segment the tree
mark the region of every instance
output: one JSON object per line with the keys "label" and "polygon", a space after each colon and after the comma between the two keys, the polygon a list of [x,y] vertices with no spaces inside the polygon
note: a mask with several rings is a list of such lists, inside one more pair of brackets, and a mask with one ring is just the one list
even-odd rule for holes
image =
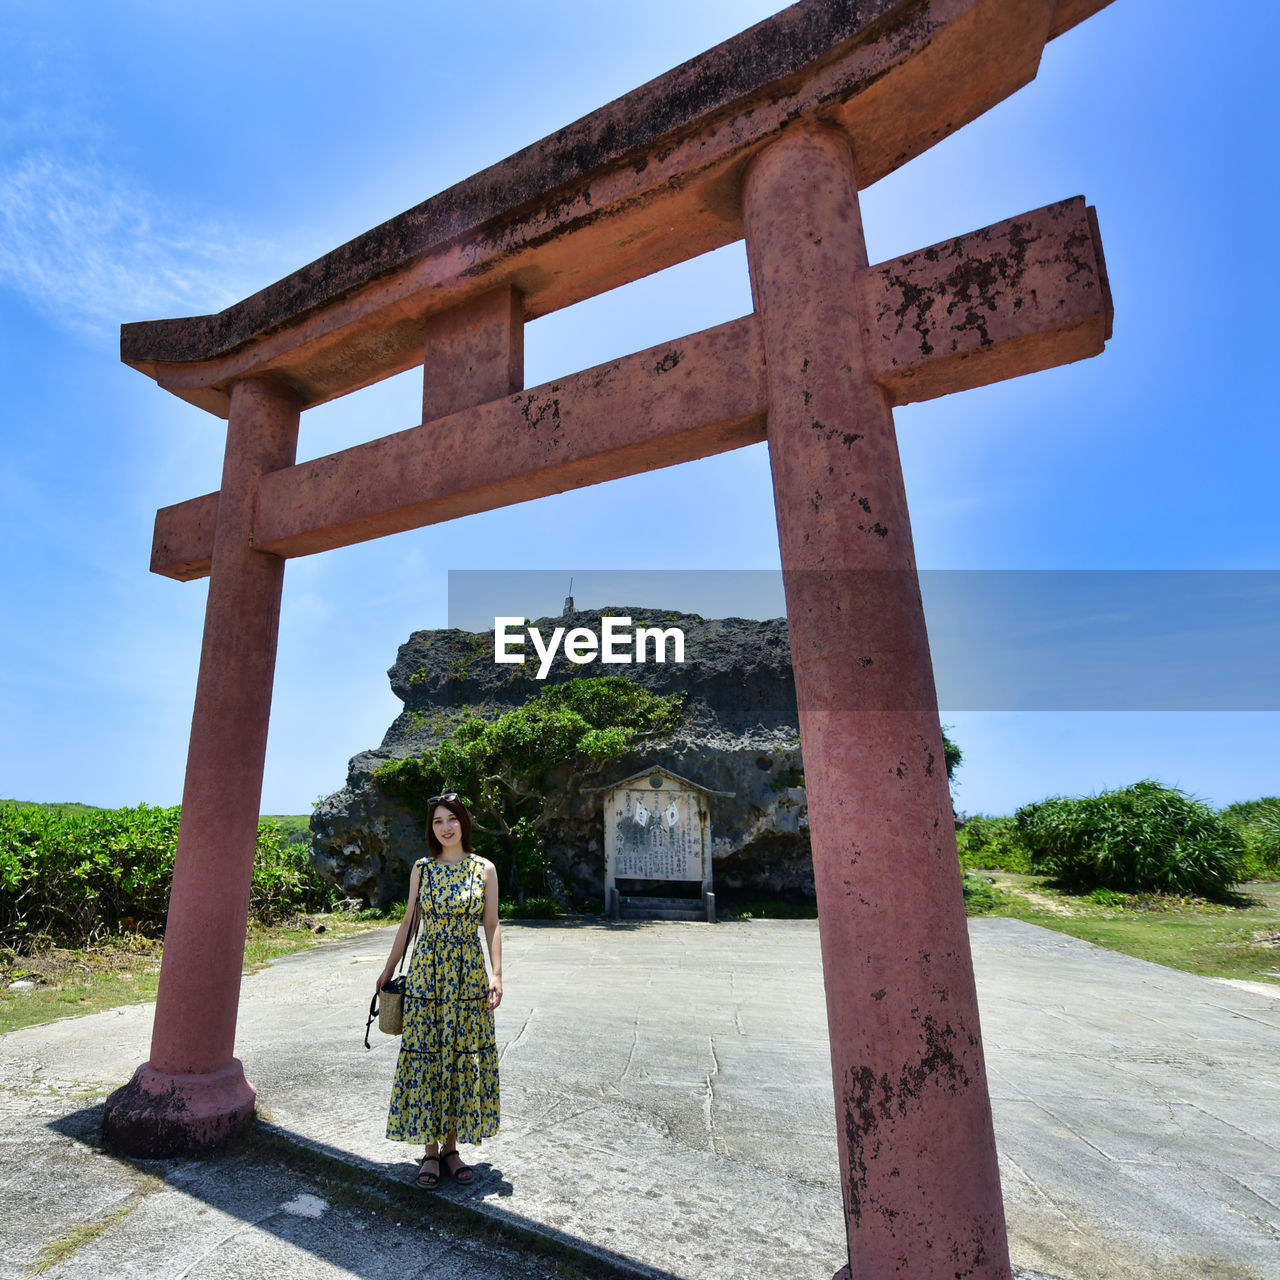
{"label": "tree", "polygon": [[962,749],[949,738],[946,725],[942,730],[942,734],[944,749],[944,762],[949,783],[953,781],[956,768],[962,763],[963,755]]}
{"label": "tree", "polygon": [[546,866],[541,847],[541,832],[560,810],[553,798],[562,794],[568,771],[588,772],[645,741],[670,733],[683,719],[683,694],[657,695],[622,677],[584,677],[549,686],[519,707],[492,720],[470,717],[432,751],[378,767],[374,780],[428,820],[427,799],[448,789],[457,790],[471,808],[477,831],[486,836],[504,881],[519,898]]}

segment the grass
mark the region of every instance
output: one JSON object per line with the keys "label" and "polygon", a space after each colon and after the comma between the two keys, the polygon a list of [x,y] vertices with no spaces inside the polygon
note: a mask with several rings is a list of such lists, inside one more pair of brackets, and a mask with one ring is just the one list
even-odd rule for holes
{"label": "grass", "polygon": [[308,844],[311,838],[310,823],[310,815],[262,815],[261,820],[275,825],[280,831],[283,843],[288,844],[299,842]]}
{"label": "grass", "polygon": [[[0,1032],[154,999],[159,972],[160,945],[147,939],[128,937],[112,940],[99,946],[79,949],[41,948],[28,957],[0,951],[0,983],[5,989],[0,992]],[[8,988],[13,981],[35,981],[34,989],[14,991]]]}
{"label": "grass", "polygon": [[717,914],[723,920],[734,919],[745,920],[758,919],[817,919],[816,906],[775,897],[725,899],[723,895],[717,898]]}
{"label": "grass", "polygon": [[[1243,979],[1280,985],[1280,882],[1257,882],[1242,886],[1238,897],[1222,902],[1162,895],[1126,895],[1107,890],[1075,895],[1038,877],[995,871],[965,875],[966,910],[972,915],[998,915],[1024,920],[1134,957],[1205,976]],[[154,999],[159,975],[161,943],[130,934],[86,949],[43,948],[26,957],[0,950],[0,1033]],[[246,943],[245,972],[252,972],[276,957],[398,922],[404,903],[382,910],[308,915],[278,926],[251,925]],[[744,919],[817,914],[771,900],[740,904],[732,914]],[[7,989],[14,980],[35,981],[34,989],[17,991]]]}
{"label": "grass", "polygon": [[[124,935],[92,947],[73,949],[51,947],[37,948],[30,957],[0,950],[0,1033],[155,999],[162,952],[161,942],[136,935]],[[277,957],[397,922],[403,912],[403,905],[383,911],[373,909],[351,914],[327,913],[308,915],[278,926],[250,925],[245,947],[245,972],[251,973]],[[36,982],[30,990],[9,990],[10,983],[24,980]]]}
{"label": "grass", "polygon": [[36,1259],[27,1269],[27,1275],[41,1275],[72,1257],[81,1249],[129,1215],[144,1200],[164,1185],[161,1179],[147,1175],[135,1188],[124,1202],[91,1222],[76,1224],[61,1236],[45,1244]]}
{"label": "grass", "polygon": [[62,815],[79,815],[100,811],[100,807],[76,802],[32,802],[6,798],[3,802],[17,805],[21,807],[46,810]]}
{"label": "grass", "polygon": [[1096,890],[1091,894],[1074,894],[1039,877],[987,871],[978,877],[987,883],[992,905],[980,912],[1020,919],[1133,957],[1204,976],[1249,980],[1280,985],[1280,884],[1270,881],[1240,885],[1237,895],[1223,901],[1155,894],[1135,895]]}

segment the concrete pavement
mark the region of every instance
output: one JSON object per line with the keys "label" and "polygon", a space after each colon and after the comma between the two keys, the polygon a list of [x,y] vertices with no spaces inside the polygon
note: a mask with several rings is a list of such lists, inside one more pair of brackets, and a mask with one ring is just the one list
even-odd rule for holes
{"label": "concrete pavement", "polygon": [[[817,929],[813,922],[755,921],[724,924],[570,922],[504,925],[506,997],[498,1018],[503,1100],[503,1132],[476,1151],[477,1182],[424,1195],[412,1187],[414,1150],[381,1136],[398,1040],[374,1035],[372,1052],[361,1045],[368,994],[391,941],[388,930],[290,956],[243,980],[238,1051],[259,1091],[260,1137],[214,1158],[143,1163],[118,1160],[95,1147],[102,1098],[146,1057],[152,1008],[142,1005],[16,1032],[0,1039],[0,1193],[0,1277],[25,1275],[44,1249],[50,1277],[416,1276],[513,1277],[620,1275],[732,1280],[763,1273],[827,1280],[845,1258]],[[971,926],[1013,1258],[1027,1280],[1039,1273],[1070,1280],[1214,1277],[1218,1280],[1280,1280],[1280,987],[1247,989],[1154,966],[1013,920],[976,919]]]}

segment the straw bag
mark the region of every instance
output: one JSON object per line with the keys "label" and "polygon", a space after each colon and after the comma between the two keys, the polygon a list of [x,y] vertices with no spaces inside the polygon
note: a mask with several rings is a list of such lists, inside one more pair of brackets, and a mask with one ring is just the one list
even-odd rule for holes
{"label": "straw bag", "polygon": [[382,987],[375,997],[378,1004],[378,1024],[380,1032],[391,1035],[401,1035],[403,1028],[403,1004],[405,977],[401,974]]}

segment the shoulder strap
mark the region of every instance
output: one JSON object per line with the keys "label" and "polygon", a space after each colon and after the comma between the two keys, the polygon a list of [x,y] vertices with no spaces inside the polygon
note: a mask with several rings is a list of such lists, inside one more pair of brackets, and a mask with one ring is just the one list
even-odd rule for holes
{"label": "shoulder strap", "polygon": [[399,962],[398,972],[403,974],[405,962],[415,943],[420,924],[420,915],[415,904],[415,912],[411,929]]}
{"label": "shoulder strap", "polygon": [[[421,925],[421,917],[420,890],[419,896],[415,897],[412,906],[412,923],[399,964],[399,972],[403,973],[405,961],[414,944]],[[415,865],[421,866],[428,859],[420,859]],[[371,1007],[371,1017],[375,1015]]]}

